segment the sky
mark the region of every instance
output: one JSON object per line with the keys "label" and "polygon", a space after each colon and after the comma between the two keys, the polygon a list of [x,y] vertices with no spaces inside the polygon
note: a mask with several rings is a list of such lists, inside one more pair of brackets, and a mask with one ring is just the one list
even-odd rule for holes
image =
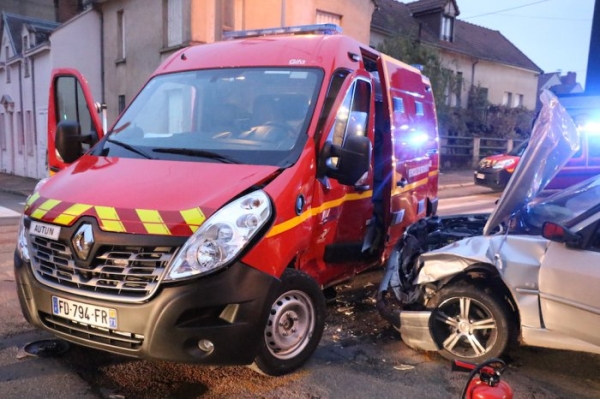
{"label": "sky", "polygon": [[460,13],[457,19],[499,31],[546,73],[561,70],[563,75],[572,70],[577,73],[577,81],[585,87],[585,82],[594,0],[456,0]]}

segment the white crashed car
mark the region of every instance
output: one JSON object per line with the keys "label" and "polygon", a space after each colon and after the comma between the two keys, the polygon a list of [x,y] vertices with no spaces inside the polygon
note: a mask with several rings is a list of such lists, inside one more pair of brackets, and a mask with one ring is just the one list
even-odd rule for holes
{"label": "white crashed car", "polygon": [[388,265],[378,293],[378,307],[382,315],[398,328],[404,341],[415,349],[439,351],[443,357],[478,363],[502,355],[512,342],[526,345],[600,353],[600,217],[600,177],[593,178],[550,196],[535,198],[579,146],[579,132],[564,109],[553,95],[546,92],[541,95],[544,106],[533,129],[530,144],[492,215],[468,215],[428,218],[410,226]]}

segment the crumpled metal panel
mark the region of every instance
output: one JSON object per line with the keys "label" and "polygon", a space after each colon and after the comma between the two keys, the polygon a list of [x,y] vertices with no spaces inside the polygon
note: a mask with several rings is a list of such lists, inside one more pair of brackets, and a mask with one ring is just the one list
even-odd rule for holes
{"label": "crumpled metal panel", "polygon": [[520,310],[521,324],[532,327],[540,327],[539,302],[539,270],[549,244],[547,240],[538,236],[526,236],[496,235],[494,236],[477,236],[461,240],[440,249],[421,255],[418,261],[422,266],[417,277],[416,284],[422,284],[439,281],[462,272],[470,266],[483,263],[495,266],[499,271],[502,278],[509,289]]}
{"label": "crumpled metal panel", "polygon": [[536,120],[528,146],[520,160],[518,165],[501,196],[498,205],[488,220],[484,230],[485,235],[490,234],[495,228],[528,203],[547,185],[578,149],[580,144],[580,134],[571,118],[559,102],[555,95],[546,90],[540,96],[543,106]]}

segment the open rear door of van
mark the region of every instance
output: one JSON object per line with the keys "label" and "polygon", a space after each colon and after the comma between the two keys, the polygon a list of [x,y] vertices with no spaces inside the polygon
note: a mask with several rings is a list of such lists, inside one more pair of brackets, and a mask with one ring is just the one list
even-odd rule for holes
{"label": "open rear door of van", "polygon": [[104,131],[99,116],[100,106],[94,103],[87,81],[76,69],[60,68],[52,70],[52,75],[49,93],[48,112],[48,165],[50,176],[68,166],[57,152],[55,144],[57,127],[60,123],[78,123],[82,146],[82,154],[104,136]]}

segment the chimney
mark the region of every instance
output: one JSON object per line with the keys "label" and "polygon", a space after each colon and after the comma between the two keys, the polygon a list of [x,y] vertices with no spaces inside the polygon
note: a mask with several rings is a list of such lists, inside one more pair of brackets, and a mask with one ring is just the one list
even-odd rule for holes
{"label": "chimney", "polygon": [[568,72],[566,75],[561,77],[561,82],[566,85],[574,85],[576,84],[577,76],[576,72]]}

